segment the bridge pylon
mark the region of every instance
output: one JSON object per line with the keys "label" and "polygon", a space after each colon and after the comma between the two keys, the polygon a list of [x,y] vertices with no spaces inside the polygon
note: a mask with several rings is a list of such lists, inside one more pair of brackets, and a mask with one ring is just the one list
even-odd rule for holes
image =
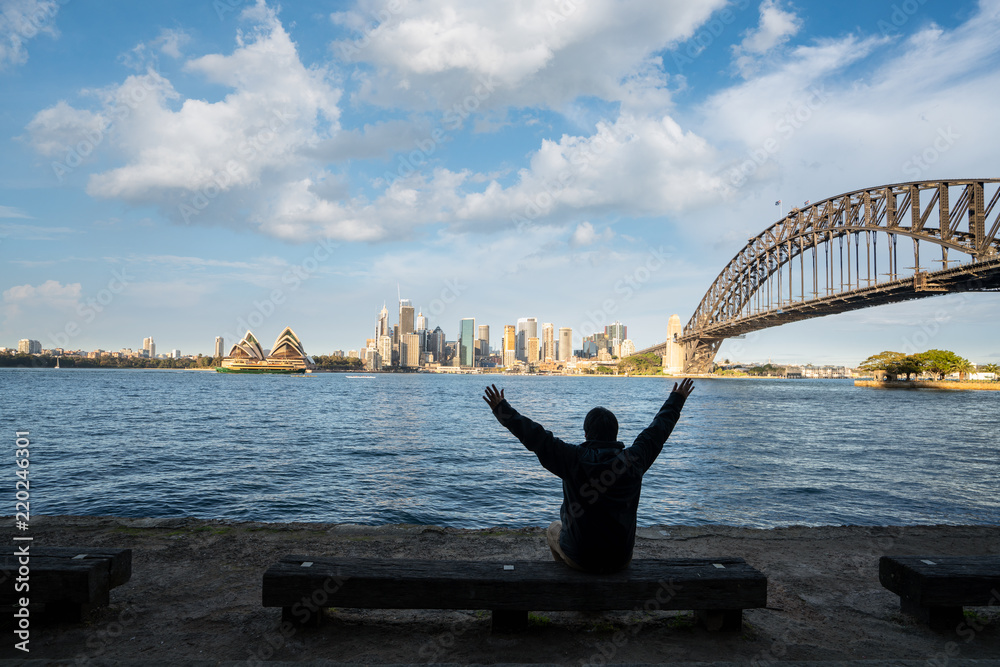
{"label": "bridge pylon", "polygon": [[690,374],[711,373],[714,359],[725,338],[694,338],[682,341],[684,354],[684,374]]}

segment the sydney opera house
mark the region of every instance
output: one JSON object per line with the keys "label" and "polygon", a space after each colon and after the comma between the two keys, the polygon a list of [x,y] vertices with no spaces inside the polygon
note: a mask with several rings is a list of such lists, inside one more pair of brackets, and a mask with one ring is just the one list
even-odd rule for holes
{"label": "sydney opera house", "polygon": [[248,330],[242,340],[235,344],[216,370],[220,372],[237,373],[303,373],[316,367],[314,362],[305,352],[301,342],[290,327],[286,327],[279,335],[269,353],[266,353],[252,332]]}

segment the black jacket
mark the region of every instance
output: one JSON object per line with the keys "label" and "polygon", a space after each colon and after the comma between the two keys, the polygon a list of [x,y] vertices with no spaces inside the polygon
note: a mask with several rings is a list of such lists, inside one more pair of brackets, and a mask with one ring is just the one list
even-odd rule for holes
{"label": "black jacket", "polygon": [[530,419],[521,415],[505,400],[496,406],[494,413],[499,422],[521,441],[528,450],[534,452],[543,466],[563,480],[563,501],[560,512],[562,524],[560,544],[566,555],[583,568],[597,572],[609,572],[623,569],[631,559],[635,538],[637,508],[640,496],[642,477],[658,456],[678,419],[686,397],[673,391],[649,426],[640,433],[631,447],[625,448],[622,442],[587,441],[578,446],[566,443]]}

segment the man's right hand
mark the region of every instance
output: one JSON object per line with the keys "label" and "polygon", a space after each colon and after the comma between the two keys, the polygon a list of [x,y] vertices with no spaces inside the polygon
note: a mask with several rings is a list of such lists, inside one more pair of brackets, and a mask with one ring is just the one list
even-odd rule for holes
{"label": "man's right hand", "polygon": [[672,391],[680,393],[685,399],[693,392],[694,387],[693,380],[689,378],[684,378],[679,384],[675,383]]}
{"label": "man's right hand", "polygon": [[488,404],[492,410],[495,410],[498,405],[505,399],[503,389],[498,390],[495,385],[485,388],[485,394],[483,398]]}

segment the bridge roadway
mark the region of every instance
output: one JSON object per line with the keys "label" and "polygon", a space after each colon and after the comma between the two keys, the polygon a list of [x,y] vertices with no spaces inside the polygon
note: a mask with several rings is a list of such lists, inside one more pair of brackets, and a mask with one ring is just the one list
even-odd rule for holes
{"label": "bridge roadway", "polygon": [[[708,340],[721,343],[723,339],[797,321],[854,310],[865,307],[894,303],[947,293],[993,291],[1000,291],[1000,257],[932,272],[924,272],[871,286],[802,301],[793,302],[754,314],[699,326],[696,333],[679,336],[678,343],[689,345]],[[636,354],[653,353],[663,355],[666,351],[666,341],[636,352]]]}

